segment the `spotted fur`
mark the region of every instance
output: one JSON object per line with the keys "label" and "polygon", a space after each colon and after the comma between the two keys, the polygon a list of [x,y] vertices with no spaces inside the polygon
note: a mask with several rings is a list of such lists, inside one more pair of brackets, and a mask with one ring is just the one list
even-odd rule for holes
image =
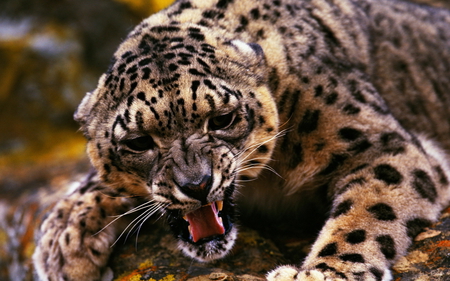
{"label": "spotted fur", "polygon": [[[412,238],[433,221],[450,201],[450,167],[444,149],[450,149],[450,75],[450,12],[392,0],[273,0],[180,0],[167,9],[146,19],[131,32],[118,49],[107,72],[101,77],[97,88],[83,99],[75,116],[88,140],[88,153],[99,178],[89,178],[84,185],[60,201],[41,227],[42,235],[33,259],[42,280],[95,280],[102,276],[112,244],[125,227],[109,218],[113,215],[128,214],[142,208],[148,216],[158,212],[166,216],[182,252],[203,262],[223,257],[230,251],[237,236],[234,207],[236,203],[244,214],[258,214],[270,221],[288,218],[293,222],[314,208],[329,215],[307,259],[297,266],[281,266],[268,274],[268,280],[391,280],[390,266],[406,252]],[[215,230],[197,241],[183,217],[202,211],[215,213],[224,231]]]}

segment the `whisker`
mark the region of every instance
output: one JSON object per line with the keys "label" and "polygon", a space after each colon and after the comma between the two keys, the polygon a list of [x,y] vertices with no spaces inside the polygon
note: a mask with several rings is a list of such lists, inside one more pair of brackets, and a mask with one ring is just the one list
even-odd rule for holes
{"label": "whisker", "polygon": [[149,205],[154,204],[154,201],[152,200],[144,203],[133,208],[122,214],[114,216],[109,216],[111,217],[115,217],[115,219],[110,222],[97,232],[94,234],[92,235],[94,236],[106,229],[108,227],[116,221],[121,218],[125,216],[136,212],[146,208],[149,207],[145,205]]}
{"label": "whisker", "polygon": [[[135,246],[137,250],[138,239],[140,231],[142,228],[145,222],[158,211],[161,209],[157,208],[159,209],[153,212],[147,214],[141,221],[138,227],[135,232],[136,233]],[[160,219],[163,215],[163,213],[161,213],[161,215],[157,218]],[[162,206],[162,208],[165,208],[165,206]]]}
{"label": "whisker", "polygon": [[[132,230],[143,220],[145,221],[146,219],[164,207],[165,203],[161,203],[161,202],[156,203],[152,202],[153,204],[149,206],[146,206],[147,210],[146,210],[131,221],[121,233],[115,241],[111,246],[112,248],[128,231],[128,233],[125,238],[125,241],[129,236]],[[140,210],[144,209],[144,206],[141,205]]]}
{"label": "whisker", "polygon": [[283,136],[287,133],[288,129],[286,129],[277,133],[277,134],[270,138],[266,140],[261,143],[255,144],[245,149],[236,155],[236,157],[239,157],[246,152],[250,150],[251,150],[245,158],[239,160],[241,160],[241,161],[245,160],[251,155],[259,148],[263,145],[269,142],[279,138]]}
{"label": "whisker", "polygon": [[[127,240],[129,236],[130,231],[133,229],[134,227],[135,222],[140,220],[141,217],[145,215],[148,210],[138,216],[129,223],[117,238],[111,246],[112,247],[118,242],[125,233],[127,233],[127,237],[126,235],[125,240]],[[131,230],[129,231],[127,231],[129,228]]]}

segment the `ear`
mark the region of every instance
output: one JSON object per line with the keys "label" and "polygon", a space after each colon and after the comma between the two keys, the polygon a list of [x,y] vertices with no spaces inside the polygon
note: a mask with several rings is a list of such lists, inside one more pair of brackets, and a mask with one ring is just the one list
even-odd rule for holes
{"label": "ear", "polygon": [[231,60],[237,63],[243,64],[247,67],[251,68],[259,65],[265,62],[264,52],[260,45],[256,43],[246,43],[238,39],[229,41],[222,43],[227,47],[225,51],[229,58]]}
{"label": "ear", "polygon": [[85,126],[88,121],[90,114],[95,102],[94,103],[93,92],[88,92],[82,100],[74,114],[74,120],[80,124],[82,130],[85,131]]}
{"label": "ear", "polygon": [[232,40],[224,42],[222,50],[225,56],[223,63],[227,64],[231,66],[230,70],[233,69],[234,75],[232,74],[236,78],[242,79],[247,76],[251,76],[257,79],[257,84],[265,80],[268,72],[266,68],[267,67],[264,52],[262,48],[259,44],[253,43],[246,43],[240,40]]}

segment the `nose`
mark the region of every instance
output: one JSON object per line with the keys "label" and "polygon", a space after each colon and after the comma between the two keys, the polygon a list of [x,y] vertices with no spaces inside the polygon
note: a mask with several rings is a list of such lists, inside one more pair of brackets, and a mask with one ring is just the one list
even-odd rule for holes
{"label": "nose", "polygon": [[208,175],[205,175],[200,182],[201,183],[195,184],[186,184],[180,187],[181,191],[186,195],[190,197],[198,200],[202,202],[202,205],[207,204],[207,197],[211,189],[212,185],[212,177]]}

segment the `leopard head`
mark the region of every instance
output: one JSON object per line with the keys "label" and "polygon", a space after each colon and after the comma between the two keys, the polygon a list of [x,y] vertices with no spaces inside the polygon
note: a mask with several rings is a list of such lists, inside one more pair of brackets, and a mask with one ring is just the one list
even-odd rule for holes
{"label": "leopard head", "polygon": [[146,199],[165,214],[182,250],[188,255],[201,261],[207,261],[223,257],[231,248],[236,237],[235,216],[233,198],[240,179],[245,178],[255,178],[269,160],[275,144],[278,119],[275,103],[268,85],[267,76],[268,72],[263,51],[259,45],[235,40],[227,40],[199,26],[175,24],[149,27],[143,23],[121,45],[115,54],[109,69],[100,79],[97,89],[86,95],[75,114],[75,119],[81,124],[81,128],[88,140],[88,155],[103,181],[113,187]]}

